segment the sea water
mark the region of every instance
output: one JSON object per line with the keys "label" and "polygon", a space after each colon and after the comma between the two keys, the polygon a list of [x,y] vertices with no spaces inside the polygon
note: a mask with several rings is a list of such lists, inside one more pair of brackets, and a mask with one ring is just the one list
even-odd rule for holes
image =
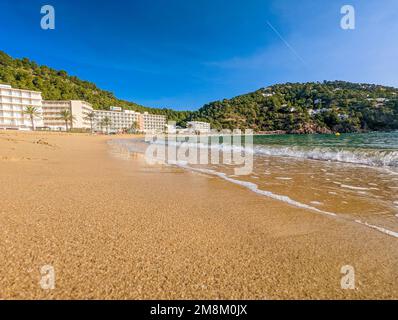
{"label": "sea water", "polygon": [[[253,137],[253,145],[247,151],[253,154],[253,165],[251,173],[246,175],[235,175],[234,165],[221,163],[215,164],[179,164],[184,169],[216,176],[229,182],[237,184],[256,194],[318,213],[361,224],[389,235],[398,237],[398,132],[372,132],[370,133],[344,134],[339,136],[331,135],[262,135]],[[135,152],[139,149],[143,152],[144,142],[135,140],[126,147]],[[211,148],[219,148],[221,153],[229,149],[221,136],[218,145]],[[204,147],[198,144],[198,148]]]}

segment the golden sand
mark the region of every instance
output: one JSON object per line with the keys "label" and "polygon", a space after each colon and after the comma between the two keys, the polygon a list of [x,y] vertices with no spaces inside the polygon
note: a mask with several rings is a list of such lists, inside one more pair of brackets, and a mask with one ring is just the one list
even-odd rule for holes
{"label": "golden sand", "polygon": [[[296,208],[274,200],[265,198],[222,180],[169,167],[151,167],[139,158],[122,159],[112,155],[106,142],[110,137],[73,134],[0,132],[0,298],[12,299],[243,299],[398,298],[398,240],[363,226]],[[43,290],[40,286],[40,268],[44,265],[53,265],[56,276],[55,290]],[[342,290],[340,268],[349,264],[355,268],[355,290]]]}

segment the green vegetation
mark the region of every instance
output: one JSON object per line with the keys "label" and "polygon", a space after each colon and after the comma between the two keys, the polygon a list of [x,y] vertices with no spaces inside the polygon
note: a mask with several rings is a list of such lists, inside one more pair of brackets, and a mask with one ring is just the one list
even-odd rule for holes
{"label": "green vegetation", "polygon": [[100,121],[101,131],[103,127],[105,127],[108,134],[109,134],[109,131],[112,124],[112,122],[110,118],[106,116],[107,117],[103,118],[101,122]]}
{"label": "green vegetation", "polygon": [[163,114],[167,116],[169,120],[173,120],[179,122],[187,117],[190,112],[180,112],[169,109],[161,109],[149,108],[130,102],[118,99],[110,92],[99,89],[96,85],[90,82],[81,80],[74,76],[69,76],[66,71],[58,71],[46,66],[40,66],[36,63],[26,58],[20,59],[14,59],[0,50],[0,83],[9,84],[16,88],[41,91],[44,100],[83,100],[92,104],[94,109],[109,109],[110,106],[118,106],[128,110],[132,110],[140,112],[148,111],[154,114]]}
{"label": "green vegetation", "polygon": [[94,132],[94,128],[95,112],[93,111],[88,113],[87,112],[84,116],[84,119],[90,122],[90,132],[92,133]]}
{"label": "green vegetation", "polygon": [[242,129],[251,128],[258,132],[282,130],[291,133],[307,133],[354,132],[372,130],[398,130],[398,89],[384,86],[368,84],[357,84],[339,81],[320,83],[288,83],[261,89],[255,92],[233,98],[210,103],[190,115],[189,120],[194,120],[210,122],[213,128]]}
{"label": "green vegetation", "polygon": [[62,110],[59,115],[60,116],[60,120],[62,120],[65,122],[66,130],[67,131],[69,131],[69,123],[72,130],[73,126],[73,121],[74,123],[75,119],[70,110],[64,109],[66,110]]}
{"label": "green vegetation", "polygon": [[137,121],[133,122],[131,126],[129,127],[131,128],[126,128],[126,130],[125,131],[129,133],[137,133],[138,129],[139,129],[139,125]]}
{"label": "green vegetation", "polygon": [[27,115],[30,117],[32,129],[33,130],[37,129],[35,127],[34,118],[36,118],[40,116],[40,114],[37,108],[38,107],[32,106],[27,106],[23,112],[23,114]]}
{"label": "green vegetation", "polygon": [[210,122],[213,128],[220,129],[251,128],[258,132],[282,130],[291,133],[307,133],[354,132],[372,130],[398,130],[398,89],[384,86],[368,84],[357,84],[340,81],[317,83],[291,83],[276,85],[230,99],[208,103],[196,112],[180,112],[169,109],[158,109],[145,107],[134,103],[118,99],[110,92],[98,89],[95,84],[81,80],[74,76],[70,76],[64,71],[58,71],[45,66],[40,66],[26,58],[20,59],[14,59],[0,51],[0,83],[10,84],[14,87],[41,91],[44,99],[53,100],[84,100],[92,104],[95,109],[107,109],[111,106],[118,106],[135,111],[166,115],[168,120],[176,121],[178,125],[184,126],[189,121],[193,120]]}

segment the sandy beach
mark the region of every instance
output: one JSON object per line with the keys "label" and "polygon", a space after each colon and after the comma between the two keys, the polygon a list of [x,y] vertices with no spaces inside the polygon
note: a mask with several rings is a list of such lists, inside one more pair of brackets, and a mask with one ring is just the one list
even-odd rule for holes
{"label": "sandy beach", "polygon": [[[150,166],[139,156],[122,157],[113,153],[107,142],[114,137],[56,133],[22,133],[1,131],[0,136],[0,299],[325,299],[398,299],[398,239],[357,224],[318,214],[254,194],[246,189],[216,178],[171,167]],[[56,281],[55,290],[43,290],[40,286],[40,270],[46,264],[55,268]],[[341,267],[349,264],[355,268],[355,290],[341,289]]]}

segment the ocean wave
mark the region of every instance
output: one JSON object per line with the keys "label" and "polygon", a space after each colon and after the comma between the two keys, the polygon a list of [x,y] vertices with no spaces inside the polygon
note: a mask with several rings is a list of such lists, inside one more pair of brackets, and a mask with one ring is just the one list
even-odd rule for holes
{"label": "ocean wave", "polygon": [[[252,182],[235,179],[225,173],[210,169],[190,167],[186,161],[176,161],[173,163],[169,163],[169,165],[175,165],[184,169],[198,172],[219,177],[220,178],[227,181],[241,186],[255,193],[272,199],[277,200],[296,207],[309,210],[313,212],[357,223],[391,236],[398,238],[398,232],[387,229],[383,227],[374,225],[358,220],[351,219],[346,216],[337,213],[325,211],[293,199],[285,195],[277,194],[267,190],[263,190],[258,187],[258,185]],[[142,152],[143,150],[141,145],[139,149],[134,145],[138,142],[136,141],[116,140],[115,144],[131,152]],[[362,189],[362,188],[346,185],[343,186],[354,189]],[[398,201],[394,201],[394,205],[398,205]],[[320,203],[312,202],[313,205],[317,205]],[[228,148],[225,144],[223,148]],[[332,192],[328,192],[331,194],[336,194]],[[274,153],[269,155],[275,155]]]}
{"label": "ocean wave", "polygon": [[230,178],[227,174],[210,169],[206,169],[194,168],[186,165],[180,164],[179,167],[188,170],[216,176],[227,181],[244,187],[253,192],[266,197],[283,202],[290,205],[295,207],[309,210],[316,213],[325,215],[348,221],[354,222],[375,230],[385,234],[393,237],[398,238],[398,232],[393,231],[383,227],[367,223],[357,219],[353,220],[333,212],[324,211],[317,208],[292,199],[289,197],[284,195],[276,194],[270,191],[262,190],[258,188],[257,184],[248,181],[244,181],[236,179]]}
{"label": "ocean wave", "polygon": [[277,200],[281,201],[296,207],[305,209],[313,211],[319,213],[331,216],[336,216],[336,214],[331,212],[324,211],[292,199],[288,196],[276,194],[270,191],[262,190],[258,188],[257,184],[250,182],[231,178],[227,174],[213,170],[209,169],[194,168],[180,163],[179,167],[183,168],[188,170],[216,176],[229,182],[239,185],[248,189],[258,194]]}
{"label": "ocean wave", "polygon": [[357,164],[379,167],[398,167],[398,150],[376,150],[364,149],[344,149],[324,148],[320,147],[314,148],[294,147],[276,146],[267,146],[257,145],[254,149],[256,154],[272,156],[302,158],[315,160],[332,161]]}
{"label": "ocean wave", "polygon": [[314,147],[310,147],[266,145],[256,145],[252,146],[224,144],[208,144],[200,142],[196,142],[156,141],[157,144],[163,144],[174,145],[178,147],[183,145],[188,148],[194,148],[214,150],[215,148],[221,152],[243,152],[258,155],[299,158],[305,159],[327,161],[339,162],[357,164],[376,167],[391,167],[398,168],[398,150],[386,149],[370,149],[354,148],[350,149],[346,148]]}

